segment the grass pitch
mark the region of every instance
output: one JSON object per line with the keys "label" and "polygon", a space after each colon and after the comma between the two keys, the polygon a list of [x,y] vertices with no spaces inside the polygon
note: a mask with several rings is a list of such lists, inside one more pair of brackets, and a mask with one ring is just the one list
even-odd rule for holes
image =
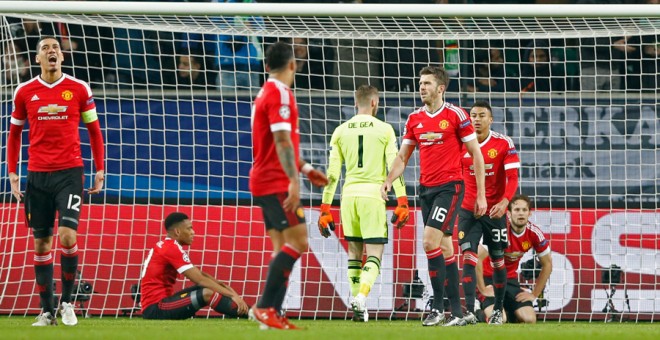
{"label": "grass pitch", "polygon": [[194,319],[179,321],[158,321],[126,318],[94,317],[87,319],[79,319],[79,324],[73,328],[61,324],[56,327],[31,327],[32,317],[4,317],[0,318],[0,339],[159,339],[163,340],[176,339],[308,339],[316,340],[329,339],[335,340],[354,339],[380,340],[391,339],[476,339],[493,340],[497,339],[512,340],[518,339],[523,340],[557,339],[566,340],[589,339],[660,339],[660,323],[623,323],[549,322],[532,325],[507,324],[500,326],[492,326],[481,324],[465,327],[422,327],[420,321],[371,321],[365,324],[334,320],[292,320],[295,324],[307,328],[300,331],[283,331],[273,330],[261,331],[256,323],[246,320]]}

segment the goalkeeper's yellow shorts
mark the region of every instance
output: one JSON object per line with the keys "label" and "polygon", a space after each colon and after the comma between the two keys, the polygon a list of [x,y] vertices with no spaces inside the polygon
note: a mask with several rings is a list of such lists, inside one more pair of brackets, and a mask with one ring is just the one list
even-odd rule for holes
{"label": "goalkeeper's yellow shorts", "polygon": [[388,226],[386,220],[386,202],[379,198],[363,197],[342,197],[340,206],[342,227],[346,240],[351,241],[375,244],[386,244],[388,241]]}

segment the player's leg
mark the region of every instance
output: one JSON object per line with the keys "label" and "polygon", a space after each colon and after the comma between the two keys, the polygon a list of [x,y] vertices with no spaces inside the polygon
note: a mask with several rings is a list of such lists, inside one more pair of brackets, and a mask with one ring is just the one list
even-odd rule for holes
{"label": "player's leg", "polygon": [[62,322],[66,325],[72,326],[77,324],[77,319],[71,299],[73,292],[77,272],[79,257],[78,258],[77,230],[82,206],[83,184],[83,168],[75,168],[52,173],[50,180],[54,187],[56,208],[59,216],[58,223],[58,234],[61,247],[60,263],[61,267],[62,293],[60,300],[60,313],[62,316]]}
{"label": "player's leg", "polygon": [[480,219],[483,226],[484,242],[488,247],[489,255],[493,269],[493,282],[495,298],[494,310],[503,310],[503,305],[507,283],[506,270],[504,259],[504,250],[508,244],[508,235],[504,218],[496,219],[491,219],[487,215]]}
{"label": "player's leg", "polygon": [[164,299],[147,307],[142,315],[144,319],[171,320],[177,320],[186,319],[194,316],[196,312],[204,306],[209,305],[210,299],[207,301],[204,296],[204,290],[209,290],[198,286],[192,286],[175,293],[171,296]]}
{"label": "player's leg", "polygon": [[340,209],[342,226],[345,238],[348,242],[348,260],[347,273],[351,294],[351,298],[355,298],[358,295],[360,287],[360,278],[362,271],[362,264],[364,245],[360,228],[360,217],[357,213],[357,197],[342,197]]}
{"label": "player's leg", "polygon": [[513,321],[521,323],[536,323],[536,314],[531,301],[520,302],[516,301],[516,296],[523,291],[518,280],[516,279],[508,279],[507,282],[504,304],[505,309]]}
{"label": "player's leg", "polygon": [[380,272],[381,262],[384,246],[388,241],[388,227],[386,219],[386,208],[385,203],[381,198],[357,197],[356,212],[359,217],[359,228],[366,248],[367,258],[361,272],[359,292],[355,299],[353,307],[354,311],[361,317],[359,321],[368,322],[368,314],[366,306],[366,300]]}
{"label": "player's leg", "polygon": [[479,242],[482,236],[482,228],[472,212],[461,208],[459,211],[459,227],[458,242],[463,254],[463,269],[462,284],[467,312],[463,319],[469,324],[474,324],[478,321],[475,315],[476,285],[476,267],[478,260],[477,251]]}
{"label": "player's leg", "polygon": [[[454,250],[454,244],[452,238],[455,224],[463,197],[463,183],[460,181],[445,184],[442,187],[442,193],[436,197],[435,205],[446,211],[441,227],[443,233],[443,237],[441,243],[445,261],[446,271],[445,290],[451,306],[452,315],[445,325],[449,326],[462,326],[466,324],[463,318],[462,307],[460,302],[459,279],[458,265]],[[442,210],[438,209],[439,216]],[[441,215],[436,218],[443,218]]]}
{"label": "player's leg", "polygon": [[443,211],[438,211],[439,207],[435,206],[435,198],[438,193],[438,188],[432,188],[421,186],[420,193],[420,198],[423,218],[425,222],[425,227],[423,233],[423,245],[427,258],[429,277],[434,295],[431,311],[423,321],[423,326],[434,326],[444,322],[444,283],[446,276],[446,268],[441,244],[443,233],[441,230],[442,222],[438,220],[437,216],[438,212],[443,213]]}
{"label": "player's leg", "polygon": [[291,325],[285,317],[277,315],[277,307],[282,305],[285,294],[281,294],[281,287],[288,285],[289,276],[295,263],[308,246],[307,233],[304,212],[301,206],[294,213],[285,211],[283,207],[283,202],[286,197],[286,193],[255,198],[255,202],[262,207],[267,230],[276,229],[281,232],[284,243],[277,254],[270,262],[264,290],[260,299],[253,309],[253,315],[263,326],[282,329],[292,329],[296,327]]}
{"label": "player's leg", "polygon": [[51,253],[53,238],[53,227],[55,220],[55,207],[52,196],[45,190],[44,185],[48,175],[47,173],[40,173],[28,172],[26,189],[24,199],[24,204],[26,219],[28,226],[32,228],[34,239],[34,261],[35,279],[40,298],[40,303],[42,311],[33,326],[40,326],[57,325],[57,321],[55,315],[55,308],[53,300],[53,274],[54,270],[53,261],[53,257]]}
{"label": "player's leg", "polygon": [[[282,232],[276,229],[270,229],[266,231],[271,241],[273,252],[272,250],[270,262],[272,261],[279,252],[284,244],[284,238]],[[284,301],[286,296],[287,288],[286,286],[282,286],[279,290],[275,299],[275,301]],[[282,313],[282,304],[276,305],[273,307],[280,313]]]}

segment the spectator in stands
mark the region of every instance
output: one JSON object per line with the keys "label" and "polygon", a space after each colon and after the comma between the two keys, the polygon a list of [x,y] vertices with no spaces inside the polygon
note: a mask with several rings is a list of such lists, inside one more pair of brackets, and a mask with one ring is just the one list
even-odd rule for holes
{"label": "spectator in stands", "polygon": [[[113,64],[116,71],[112,78],[117,81],[121,88],[146,88],[147,84],[160,85],[162,77],[166,79],[175,79],[174,68],[173,38],[172,33],[133,29],[114,28],[115,53]],[[165,71],[161,77],[161,69]]]}
{"label": "spectator in stands", "polygon": [[[223,92],[227,91],[246,90],[258,90],[264,72],[262,63],[263,61],[263,50],[262,43],[259,37],[253,36],[231,35],[220,35],[218,38],[219,77],[218,84]],[[234,26],[238,30],[250,28],[251,29],[256,29],[264,26],[263,18],[259,17],[236,16],[231,18],[226,19],[229,24]],[[233,3],[241,1],[237,0],[227,0],[223,2]],[[252,0],[241,0],[244,2],[257,2]],[[222,0],[214,0],[214,2],[219,2]]]}
{"label": "spectator in stands", "polygon": [[525,50],[521,65],[521,81],[520,88],[521,92],[540,92],[561,91],[565,91],[565,79],[562,71],[561,62],[551,66],[549,42],[542,40],[539,41],[532,41]]}
{"label": "spectator in stands", "polygon": [[470,92],[505,92],[505,79],[504,60],[501,49],[492,46],[489,50],[475,50],[474,76],[474,80],[468,82],[467,89]]}
{"label": "spectator in stands", "polygon": [[25,55],[15,43],[7,42],[2,50],[3,52],[3,57],[0,61],[0,68],[4,74],[3,78],[4,78],[3,84],[8,84],[17,85],[30,79],[31,78],[30,65]]}
{"label": "spectator in stands", "polygon": [[297,67],[294,84],[295,89],[318,89],[320,90],[332,88],[335,81],[333,73],[333,64],[329,61],[333,59],[334,52],[332,48],[326,48],[322,40],[313,40],[308,42],[308,38],[293,38],[293,44]]}
{"label": "spectator in stands", "polygon": [[185,53],[183,54],[179,54],[177,60],[177,88],[183,89],[187,88],[194,89],[203,89],[208,85],[205,73],[202,67],[202,64],[197,57],[190,54]]}

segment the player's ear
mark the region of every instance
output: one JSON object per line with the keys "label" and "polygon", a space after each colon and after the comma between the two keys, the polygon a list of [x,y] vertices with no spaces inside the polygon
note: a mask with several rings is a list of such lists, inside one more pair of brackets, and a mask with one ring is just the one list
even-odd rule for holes
{"label": "player's ear", "polygon": [[37,53],[35,56],[35,62],[38,64],[40,64],[39,57]]}

